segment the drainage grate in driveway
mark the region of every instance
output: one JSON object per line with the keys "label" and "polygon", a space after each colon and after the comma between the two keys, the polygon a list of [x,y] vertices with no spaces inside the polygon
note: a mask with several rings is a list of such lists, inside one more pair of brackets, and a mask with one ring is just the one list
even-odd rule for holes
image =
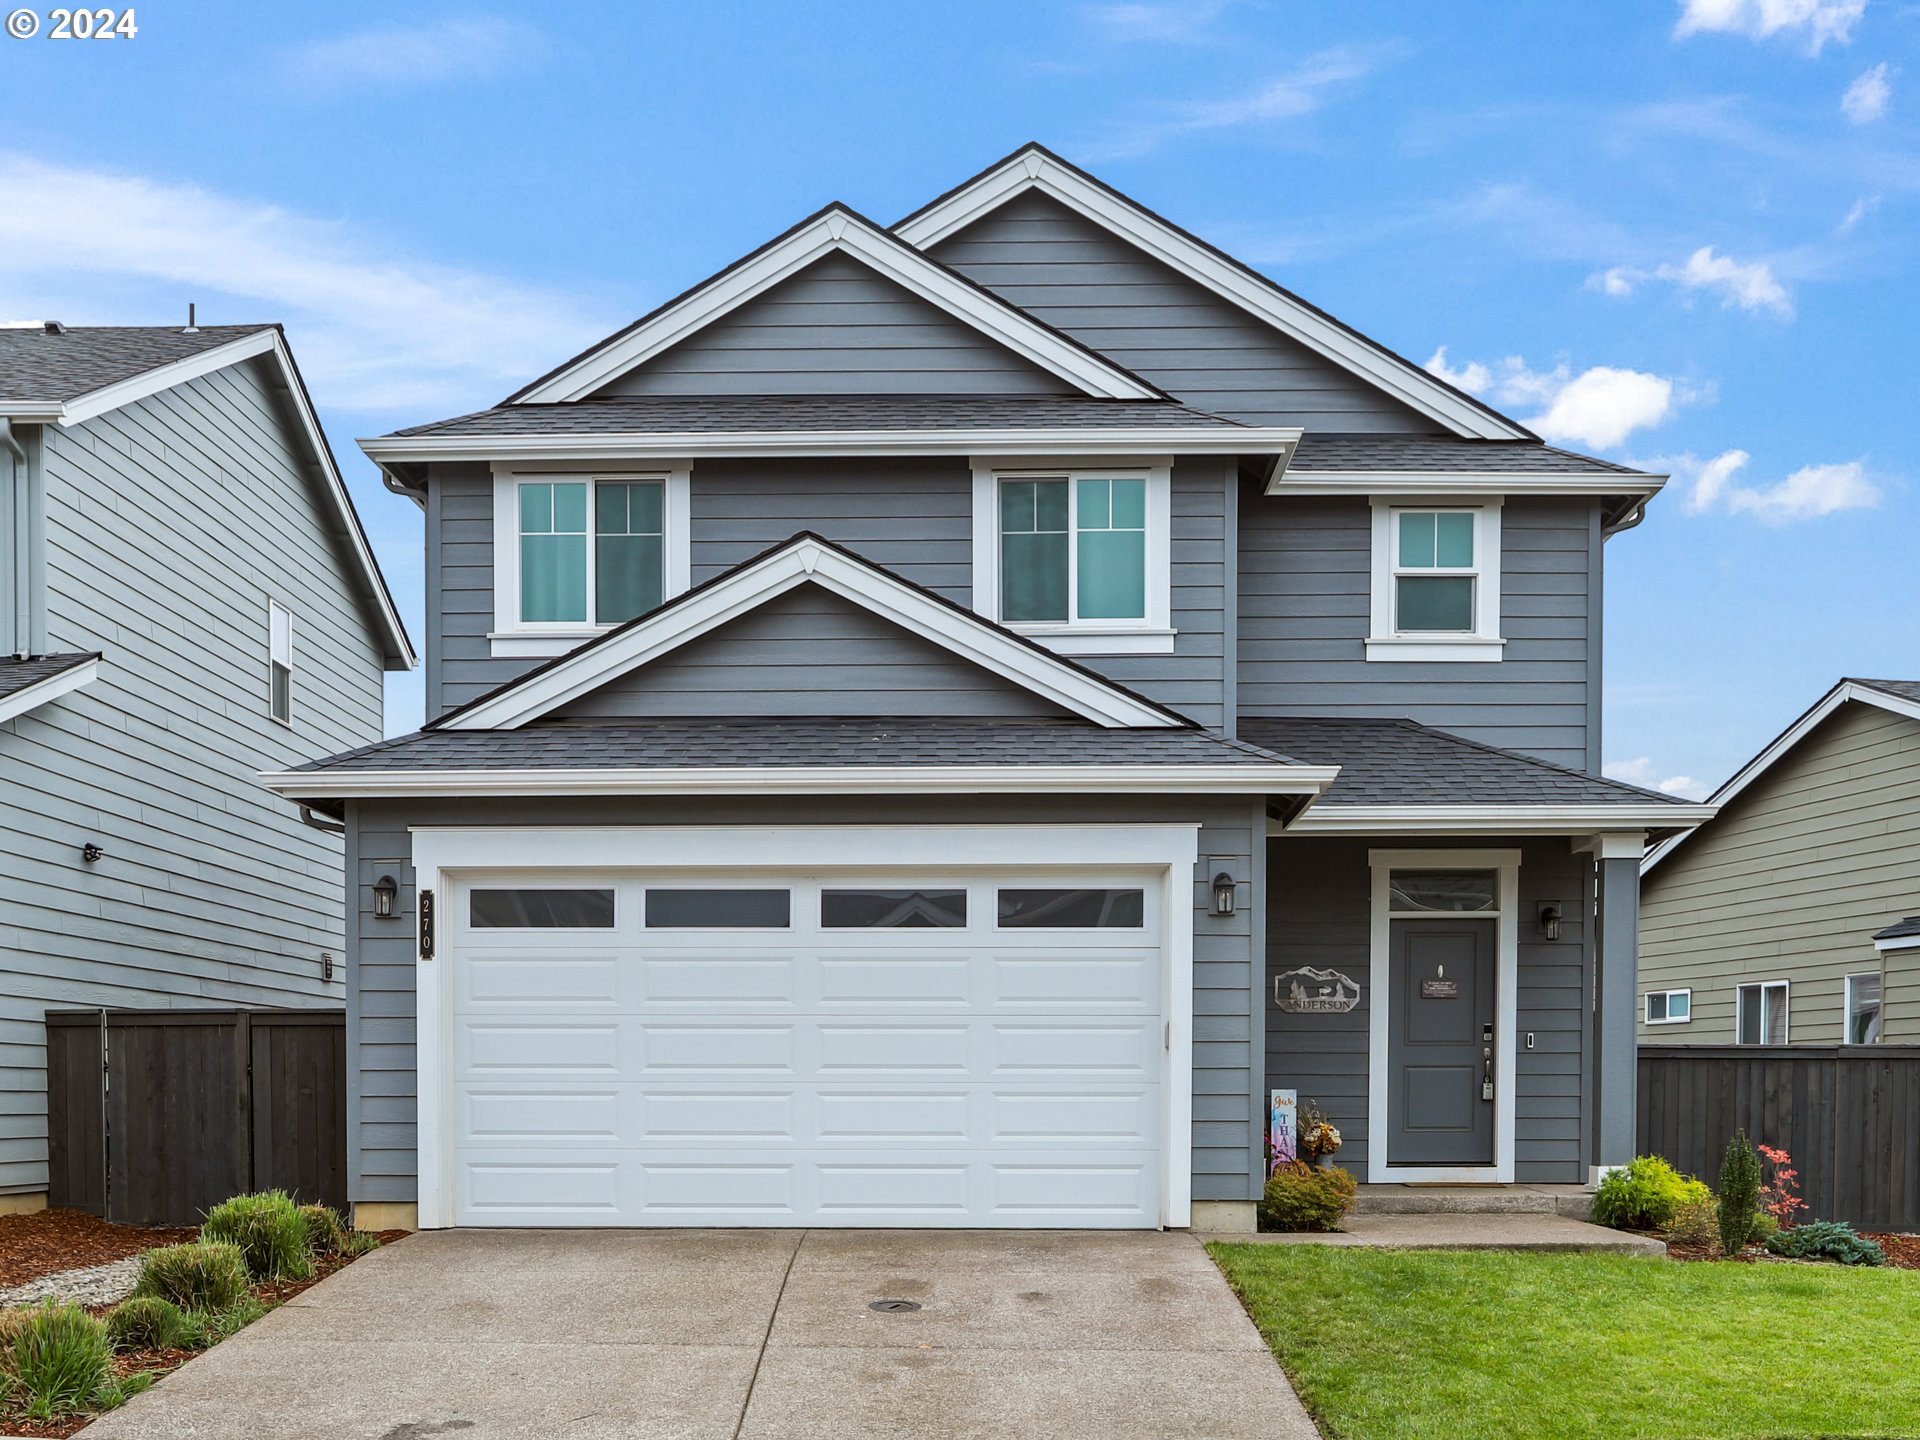
{"label": "drainage grate in driveway", "polygon": [[905,1313],[918,1311],[923,1307],[917,1302],[901,1299],[878,1299],[870,1302],[868,1308],[873,1311],[884,1313]]}

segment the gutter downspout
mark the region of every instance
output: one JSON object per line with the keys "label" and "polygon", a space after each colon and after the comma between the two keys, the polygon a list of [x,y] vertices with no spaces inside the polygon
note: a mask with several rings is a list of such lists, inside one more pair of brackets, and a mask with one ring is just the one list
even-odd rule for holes
{"label": "gutter downspout", "polygon": [[24,447],[13,431],[11,417],[0,414],[0,443],[12,456],[13,483],[0,489],[0,496],[5,496],[14,508],[11,516],[0,514],[0,537],[11,537],[10,553],[0,557],[7,569],[18,575],[8,575],[6,583],[14,588],[12,597],[0,596],[0,614],[9,617],[5,628],[10,632],[0,636],[0,654],[28,654],[31,648],[31,627],[21,609],[27,602],[28,593],[21,584],[29,570],[27,540],[21,529],[25,524],[25,507],[20,495],[28,484],[28,457]]}
{"label": "gutter downspout", "polygon": [[298,807],[301,820],[304,824],[328,834],[337,835],[345,835],[347,827],[343,824],[316,814],[310,806],[302,804]]}
{"label": "gutter downspout", "polygon": [[13,456],[17,465],[24,467],[27,463],[27,456],[23,446],[13,432],[10,416],[0,415],[0,442]]}

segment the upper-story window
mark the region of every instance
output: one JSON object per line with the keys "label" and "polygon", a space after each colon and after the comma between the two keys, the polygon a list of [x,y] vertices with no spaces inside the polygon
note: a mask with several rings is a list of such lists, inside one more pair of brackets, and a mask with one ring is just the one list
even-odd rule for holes
{"label": "upper-story window", "polygon": [[271,718],[284,724],[291,725],[294,664],[293,641],[293,617],[290,611],[276,602],[269,601],[268,707]]}
{"label": "upper-story window", "polygon": [[1500,634],[1500,506],[1497,501],[1460,504],[1376,500],[1373,511],[1372,606],[1366,657],[1371,660],[1498,661],[1505,643]]}
{"label": "upper-story window", "polygon": [[495,655],[556,654],[590,635],[641,616],[688,587],[687,539],[688,473],[680,470],[641,475],[517,474],[496,476],[495,543],[496,626],[492,639]]}
{"label": "upper-story window", "polygon": [[981,612],[1066,653],[1164,653],[1171,650],[1169,553],[1170,471],[1166,465],[1106,469],[1002,470],[976,466],[974,578],[975,606]]}

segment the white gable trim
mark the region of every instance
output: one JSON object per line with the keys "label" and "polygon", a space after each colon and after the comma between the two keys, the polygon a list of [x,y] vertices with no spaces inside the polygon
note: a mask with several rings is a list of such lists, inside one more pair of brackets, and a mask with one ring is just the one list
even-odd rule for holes
{"label": "white gable trim", "polygon": [[619,630],[444,721],[449,729],[515,729],[580,697],[809,581],[1103,726],[1171,728],[1181,723],[1168,713],[936,599],[878,569],[804,537],[624,629]]}
{"label": "white gable trim", "polygon": [[[1842,681],[1710,796],[1705,803],[1718,810],[1746,788],[1832,714],[1850,700],[1865,703],[1911,719],[1920,720],[1920,704],[1854,681]],[[1687,839],[1691,831],[1672,836],[1648,852],[1640,867],[1643,876]]]}
{"label": "white gable trim", "polygon": [[896,226],[895,234],[918,249],[930,248],[1026,190],[1037,189],[1100,224],[1122,238],[1459,435],[1487,439],[1533,438],[1521,427],[1482,408],[1416,366],[1345,327],[1301,301],[1257,279],[1174,226],[1092,181],[1038,149],[1025,150]]}
{"label": "white gable trim", "polygon": [[846,209],[835,206],[631,328],[512,398],[515,403],[577,401],[825,256],[837,252],[848,255],[991,338],[1010,351],[1068,381],[1090,396],[1121,399],[1159,399],[1162,393],[960,277]]}
{"label": "white gable trim", "polygon": [[96,656],[0,698],[0,724],[10,720],[61,696],[93,682],[97,678],[99,661]]}

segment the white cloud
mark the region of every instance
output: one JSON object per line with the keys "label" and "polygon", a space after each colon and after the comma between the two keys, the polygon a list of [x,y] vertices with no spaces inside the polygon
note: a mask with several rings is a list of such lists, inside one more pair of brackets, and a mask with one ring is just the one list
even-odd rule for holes
{"label": "white cloud", "polygon": [[1108,39],[1118,43],[1161,43],[1194,44],[1208,40],[1211,25],[1227,7],[1227,0],[1193,0],[1193,3],[1122,3],[1087,5],[1080,11],[1088,22]]}
{"label": "white cloud", "polygon": [[1604,762],[1602,772],[1607,778],[1693,801],[1704,800],[1713,788],[1707,783],[1685,774],[1663,776],[1650,757],[1642,756],[1631,759]]}
{"label": "white cloud", "polygon": [[576,298],[483,273],[383,253],[367,237],[343,225],[197,187],[65,166],[0,152],[0,190],[35,197],[32,205],[0,206],[0,250],[8,259],[0,280],[0,313],[52,314],[73,323],[124,323],[133,312],[184,316],[187,300],[199,300],[202,320],[285,320],[304,371],[326,406],[415,413],[489,402],[606,330]]}
{"label": "white cloud", "polygon": [[494,16],[469,16],[418,25],[377,26],[288,48],[283,57],[285,70],[296,79],[318,86],[331,87],[360,82],[418,85],[487,78],[539,56],[546,48],[546,37],[534,27],[516,19]]}
{"label": "white cloud", "polygon": [[1620,445],[1635,431],[1662,423],[1681,404],[1699,397],[1699,393],[1666,377],[1612,366],[1594,366],[1576,374],[1564,363],[1547,372],[1530,370],[1521,356],[1509,356],[1493,367],[1473,360],[1456,369],[1449,366],[1444,345],[1428,361],[1425,369],[1448,382],[1505,407],[1544,407],[1524,424],[1549,440],[1606,449]]}
{"label": "white cloud", "polygon": [[1720,512],[1750,515],[1768,525],[1783,525],[1844,511],[1876,508],[1883,495],[1861,460],[1804,466],[1771,485],[1753,486],[1738,482],[1752,458],[1745,450],[1731,449],[1707,459],[1688,454],[1645,462],[1649,468],[1665,471],[1687,486],[1683,507],[1690,513]]}
{"label": "white cloud", "polygon": [[1896,73],[1888,63],[1882,62],[1858,76],[1843,94],[1840,104],[1844,116],[1852,123],[1858,125],[1866,124],[1881,118],[1885,113],[1892,98],[1892,77]]}
{"label": "white cloud", "polygon": [[1628,296],[1649,279],[1672,284],[1680,290],[1718,294],[1723,308],[1738,308],[1748,311],[1766,310],[1786,319],[1793,315],[1793,299],[1765,261],[1742,262],[1716,252],[1712,246],[1703,246],[1691,253],[1682,264],[1666,264],[1650,269],[1616,266],[1588,278],[1588,285],[1616,298]]}
{"label": "white cloud", "polygon": [[1877,210],[1883,198],[1877,194],[1856,200],[1836,228],[1836,234],[1843,235],[1850,233],[1859,223]]}
{"label": "white cloud", "polygon": [[1853,28],[1865,12],[1867,0],[1680,0],[1681,14],[1675,28],[1675,39],[1706,32],[1739,34],[1754,39],[1767,39],[1781,33],[1803,37],[1810,55],[1818,55],[1828,42],[1848,43]]}

